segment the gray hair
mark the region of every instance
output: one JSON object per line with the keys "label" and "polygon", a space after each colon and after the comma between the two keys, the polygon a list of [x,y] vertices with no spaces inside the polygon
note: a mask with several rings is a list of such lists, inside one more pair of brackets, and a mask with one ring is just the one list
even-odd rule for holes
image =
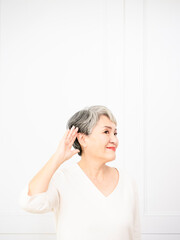
{"label": "gray hair", "polygon": [[[86,135],[90,135],[91,134],[93,129],[96,125],[101,115],[107,116],[111,121],[117,125],[117,122],[111,111],[106,107],[101,105],[96,105],[94,106],[86,107],[83,109],[75,113],[68,121],[66,127],[67,129],[71,129],[72,126],[78,127],[78,132],[83,133]],[[78,155],[82,156],[82,151],[81,147],[77,138],[76,138],[73,144],[73,147],[76,149],[80,150],[80,152],[78,152]]]}

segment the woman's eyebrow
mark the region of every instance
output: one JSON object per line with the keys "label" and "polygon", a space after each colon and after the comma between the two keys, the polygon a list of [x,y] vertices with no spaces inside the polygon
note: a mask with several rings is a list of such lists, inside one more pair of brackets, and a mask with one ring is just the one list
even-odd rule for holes
{"label": "woman's eyebrow", "polygon": [[[102,128],[107,128],[111,129],[113,128],[109,126],[105,126]],[[117,128],[114,129],[117,130]]]}

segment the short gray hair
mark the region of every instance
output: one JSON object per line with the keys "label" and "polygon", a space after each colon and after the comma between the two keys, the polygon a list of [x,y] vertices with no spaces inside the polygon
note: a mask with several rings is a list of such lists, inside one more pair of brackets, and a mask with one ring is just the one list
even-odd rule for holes
{"label": "short gray hair", "polygon": [[[98,121],[102,115],[107,116],[111,121],[117,125],[117,122],[114,116],[110,110],[106,107],[101,105],[93,105],[95,106],[86,107],[83,109],[75,113],[68,121],[66,127],[67,129],[71,129],[72,126],[78,127],[78,132],[83,133],[86,135],[90,135],[91,134],[93,129],[96,125]],[[80,150],[80,152],[78,152],[78,155],[82,156],[82,151],[81,147],[77,138],[76,138],[73,144],[73,147],[76,149]]]}

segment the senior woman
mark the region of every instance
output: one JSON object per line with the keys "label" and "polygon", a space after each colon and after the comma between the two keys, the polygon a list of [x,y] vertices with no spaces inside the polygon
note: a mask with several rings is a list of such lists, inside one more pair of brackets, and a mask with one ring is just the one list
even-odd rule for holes
{"label": "senior woman", "polygon": [[[136,182],[126,171],[119,168],[111,167],[105,164],[116,159],[116,150],[118,146],[117,129],[116,130],[117,123],[115,118],[110,110],[106,106],[97,105],[95,106],[87,107],[75,113],[69,120],[67,124],[67,129],[58,146],[55,152],[50,159],[38,173],[34,177],[27,186],[21,193],[20,202],[21,207],[25,210],[34,213],[45,213],[51,211],[55,212],[56,220],[57,240],[141,240],[138,192]],[[76,154],[82,157],[80,161],[62,165],[66,161]]]}

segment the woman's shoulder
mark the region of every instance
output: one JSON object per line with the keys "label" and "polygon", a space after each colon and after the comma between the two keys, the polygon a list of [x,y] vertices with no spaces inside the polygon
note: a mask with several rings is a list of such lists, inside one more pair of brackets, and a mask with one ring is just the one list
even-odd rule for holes
{"label": "woman's shoulder", "polygon": [[138,188],[138,184],[135,177],[126,169],[121,169],[121,170],[123,174],[123,178],[125,183],[126,181],[126,185],[133,189],[133,191],[135,190],[136,192]]}
{"label": "woman's shoulder", "polygon": [[124,180],[125,181],[133,184],[137,182],[136,181],[133,175],[125,168],[118,166],[113,167],[116,168],[119,172],[119,174]]}
{"label": "woman's shoulder", "polygon": [[65,178],[69,175],[72,175],[73,170],[74,172],[75,167],[75,163],[73,162],[64,162],[57,170],[53,176],[54,180],[55,178],[57,179],[61,178]]}
{"label": "woman's shoulder", "polygon": [[68,180],[74,175],[73,173],[73,169],[74,167],[72,163],[70,164],[65,164],[63,163],[56,171],[52,177],[51,182],[53,184],[58,188],[61,189],[68,185],[70,181]]}

